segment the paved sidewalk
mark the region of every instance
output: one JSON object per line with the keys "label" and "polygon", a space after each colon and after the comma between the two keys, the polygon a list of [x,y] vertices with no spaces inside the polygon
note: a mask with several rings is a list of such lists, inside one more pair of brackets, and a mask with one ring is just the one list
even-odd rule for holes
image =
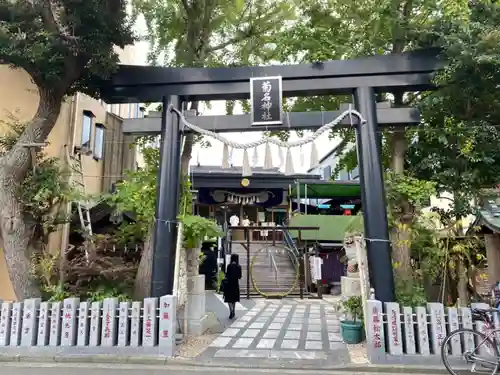
{"label": "paved sidewalk", "polygon": [[273,301],[265,300],[259,302],[231,325],[199,356],[196,360],[221,360],[225,358],[230,359],[275,360],[294,361],[301,360],[310,361],[317,360],[326,361],[329,365],[349,363],[349,356],[346,345],[342,341],[340,334],[340,323],[338,314],[333,307],[319,300],[305,300],[299,301],[289,300]]}
{"label": "paved sidewalk", "polygon": [[[184,366],[168,365],[142,365],[102,364],[58,363],[49,364],[31,363],[2,363],[2,369],[6,374],[13,375],[65,375],[69,373],[76,375],[141,375],[145,374],[152,375],[165,375],[169,374],[184,375],[194,375],[200,373],[204,375],[220,375],[226,373],[231,374],[252,375],[263,374],[267,375],[271,374],[282,375],[296,375],[299,370],[302,375],[375,375],[370,368],[343,368],[334,370],[330,370],[322,368],[310,369],[286,369],[280,368],[268,369],[246,368],[210,367]],[[400,368],[398,369],[390,369],[393,374],[397,375],[407,374],[406,368]],[[442,372],[426,371],[423,368],[422,374],[431,375],[442,375]],[[415,375],[420,373],[413,372]]]}

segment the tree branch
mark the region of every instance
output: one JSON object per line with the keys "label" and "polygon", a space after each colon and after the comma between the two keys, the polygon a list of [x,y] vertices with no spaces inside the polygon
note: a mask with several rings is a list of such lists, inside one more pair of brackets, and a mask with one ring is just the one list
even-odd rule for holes
{"label": "tree branch", "polygon": [[441,195],[437,198],[439,199],[448,200],[452,202],[454,202],[454,199],[450,197],[442,196]]}
{"label": "tree branch", "polygon": [[77,37],[70,34],[68,30],[65,30],[65,28],[60,20],[63,9],[59,6],[54,4],[52,0],[44,0],[41,9],[41,14],[43,22],[47,29],[59,36],[62,40],[66,42],[75,43],[78,39]]}
{"label": "tree branch", "polygon": [[[255,35],[254,33],[254,29],[252,26],[248,29],[250,30],[242,31],[237,31],[238,35],[233,38],[228,39],[228,40],[217,45],[209,48],[207,49],[207,53],[211,53],[225,48],[229,46],[230,45],[240,43],[247,39],[248,39]],[[267,30],[271,29],[271,27],[270,26]]]}
{"label": "tree branch", "polygon": [[184,8],[187,13],[189,13],[190,9],[189,5],[187,0],[183,0],[181,1]]}
{"label": "tree branch", "polygon": [[[246,30],[236,30],[235,37],[231,38],[226,41],[214,46],[207,49],[207,54],[223,49],[230,45],[240,43],[254,36],[262,35],[271,30],[275,27],[273,19],[277,15],[271,11],[266,14],[254,17],[253,22],[248,26]],[[239,23],[240,24],[244,23],[244,14],[248,11],[252,12],[252,7],[247,5],[242,14],[240,18]],[[267,25],[267,27],[256,27],[257,22],[258,23],[263,25]],[[252,15],[250,13],[249,17],[252,19]]]}

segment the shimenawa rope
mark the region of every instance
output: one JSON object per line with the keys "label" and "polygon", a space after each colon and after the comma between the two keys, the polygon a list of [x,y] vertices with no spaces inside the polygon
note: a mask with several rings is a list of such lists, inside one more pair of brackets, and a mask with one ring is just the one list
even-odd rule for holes
{"label": "shimenawa rope", "polygon": [[[311,167],[315,167],[318,162],[317,149],[314,143],[315,140],[329,130],[335,127],[344,119],[349,117],[353,126],[352,116],[356,116],[362,125],[367,122],[363,117],[360,112],[350,108],[344,112],[332,121],[322,126],[313,133],[305,138],[295,141],[285,142],[275,138],[268,137],[264,137],[256,141],[245,143],[241,143],[230,140],[218,133],[204,129],[190,123],[180,111],[172,106],[169,109],[177,114],[183,126],[201,135],[209,137],[218,141],[224,144],[223,156],[223,160],[222,164],[223,168],[229,168],[229,162],[232,152],[228,148],[237,149],[241,149],[244,151],[243,158],[243,176],[250,176],[252,172],[248,153],[248,149],[255,148],[254,153],[253,164],[255,164],[257,153],[256,148],[262,145],[266,145],[265,149],[264,168],[272,168],[271,152],[270,145],[273,144],[279,147],[279,151],[281,164],[285,161],[285,174],[289,175],[294,173],[291,149],[303,146],[312,142],[311,157]],[[286,157],[283,161],[282,150],[284,147],[287,151]]]}

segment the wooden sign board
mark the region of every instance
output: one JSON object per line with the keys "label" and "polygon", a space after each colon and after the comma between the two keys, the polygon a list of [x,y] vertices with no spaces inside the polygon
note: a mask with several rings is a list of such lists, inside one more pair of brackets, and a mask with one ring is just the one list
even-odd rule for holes
{"label": "wooden sign board", "polygon": [[282,124],[282,76],[275,76],[273,77],[258,77],[250,79],[251,112],[252,126],[261,126]]}

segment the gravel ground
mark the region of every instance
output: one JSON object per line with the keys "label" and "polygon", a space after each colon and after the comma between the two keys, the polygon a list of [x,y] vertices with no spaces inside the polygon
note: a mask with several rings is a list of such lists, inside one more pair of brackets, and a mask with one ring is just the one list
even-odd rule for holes
{"label": "gravel ground", "polygon": [[201,336],[195,337],[188,337],[186,341],[177,347],[177,351],[175,357],[179,359],[191,359],[197,356],[205,350],[218,336],[218,334],[206,334]]}
{"label": "gravel ground", "polygon": [[358,344],[352,344],[354,345],[348,344],[347,346],[350,357],[353,364],[368,364],[369,362],[367,355],[366,344],[366,342]]}

